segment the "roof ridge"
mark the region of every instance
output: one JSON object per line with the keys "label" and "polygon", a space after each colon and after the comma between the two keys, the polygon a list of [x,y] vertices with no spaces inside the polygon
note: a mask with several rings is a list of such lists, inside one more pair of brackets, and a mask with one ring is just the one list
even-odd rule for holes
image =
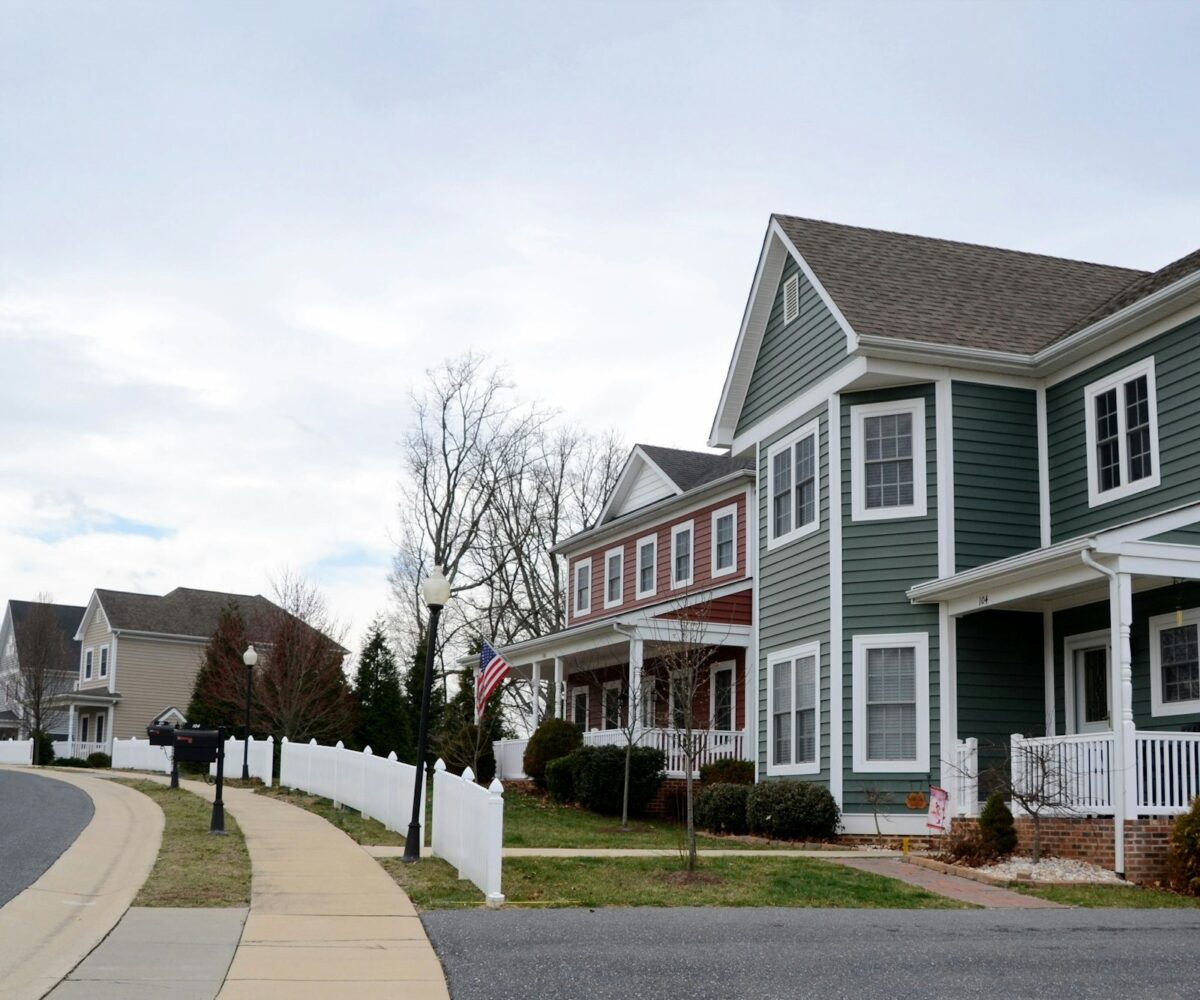
{"label": "roof ridge", "polygon": [[795,216],[782,213],[772,213],[772,219],[784,219],[794,222],[815,224],[840,229],[919,240],[923,242],[957,246],[1041,260],[1050,260],[1129,273],[1138,277],[1145,277],[1157,272],[1050,254],[1045,254],[973,242],[856,225],[802,216]]}

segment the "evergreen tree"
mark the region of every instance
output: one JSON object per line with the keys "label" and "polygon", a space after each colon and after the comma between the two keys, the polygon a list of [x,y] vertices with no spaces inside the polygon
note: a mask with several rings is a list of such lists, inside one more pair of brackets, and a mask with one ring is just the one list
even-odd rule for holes
{"label": "evergreen tree", "polygon": [[[403,700],[412,722],[412,743],[406,754],[400,756],[407,761],[415,761],[421,709],[422,689],[425,671],[427,636],[422,628],[411,663],[403,678],[402,687]],[[442,731],[446,710],[445,690],[435,674],[431,693],[428,728],[429,738],[428,764],[437,758],[433,750],[437,735]]]}
{"label": "evergreen tree", "polygon": [[461,773],[468,765],[481,783],[488,783],[495,774],[496,766],[492,744],[506,735],[499,691],[494,692],[486,705],[481,723],[477,725],[475,717],[475,672],[467,667],[459,673],[457,691],[446,705],[443,722],[435,741],[436,750],[453,773]]}
{"label": "evergreen tree", "polygon": [[224,727],[231,733],[241,734],[245,719],[245,668],[243,654],[247,646],[245,623],[239,607],[231,603],[220,612],[216,628],[205,649],[204,661],[196,678],[192,696],[186,712],[188,722],[208,727]]}
{"label": "evergreen tree", "polygon": [[415,723],[401,689],[399,673],[392,651],[385,637],[381,620],[376,617],[370,628],[360,654],[355,683],[355,693],[359,708],[359,723],[355,731],[355,740],[360,748],[370,746],[374,754],[384,757],[393,750],[401,760],[410,760],[415,750]]}

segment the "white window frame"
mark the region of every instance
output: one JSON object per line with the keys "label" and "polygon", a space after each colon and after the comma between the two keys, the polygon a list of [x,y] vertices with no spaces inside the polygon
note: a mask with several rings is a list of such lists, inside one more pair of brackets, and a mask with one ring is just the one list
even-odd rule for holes
{"label": "white window frame", "polygon": [[[821,496],[820,491],[821,459],[820,440],[820,422],[819,418],[808,423],[797,431],[777,442],[767,450],[767,485],[766,516],[768,527],[767,548],[771,550],[817,531],[821,524],[820,511]],[[802,526],[797,523],[795,504],[796,476],[796,463],[794,449],[800,442],[811,435],[814,441],[814,519]],[[787,449],[792,451],[791,465],[792,471],[791,495],[792,501],[792,526],[788,532],[776,536],[773,503],[775,492],[774,457]]]}
{"label": "white window frame", "polygon": [[79,742],[86,743],[91,742],[90,736],[92,735],[92,730],[90,724],[91,718],[91,714],[82,714],[80,717],[80,734],[81,738]]}
{"label": "white window frame", "polygon": [[[672,526],[671,533],[671,556],[670,571],[671,589],[675,590],[692,586],[695,577],[696,553],[695,525],[694,519]],[[689,574],[685,581],[676,578],[676,569],[678,537],[686,531],[689,532],[690,555],[689,560]]]}
{"label": "white window frame", "polygon": [[736,732],[737,688],[737,672],[736,661],[730,660],[715,663],[710,667],[709,688],[710,697],[709,702],[708,731],[715,731],[715,721],[716,699],[716,678],[718,673],[725,671],[730,672],[730,689],[731,693],[730,716],[731,728],[727,731]]}
{"label": "white window frame", "polygon": [[568,702],[569,710],[572,717],[568,720],[573,724],[578,724],[573,717],[575,701],[575,697],[580,693],[584,694],[585,702],[584,717],[582,725],[582,731],[586,732],[588,730],[590,718],[590,688],[586,685],[577,685],[568,689]]}
{"label": "white window frame", "polygon": [[104,732],[107,728],[106,721],[107,712],[102,711],[96,714],[94,720],[94,731],[93,735],[95,743],[100,744],[105,742],[105,737]]}
{"label": "white window frame", "polygon": [[93,679],[95,657],[94,659],[95,647],[88,647],[84,649],[83,660],[83,679],[85,682]]}
{"label": "white window frame", "polygon": [[[770,653],[767,658],[766,755],[768,775],[811,775],[820,773],[822,749],[821,706],[820,690],[822,668],[819,641],[795,646]],[[793,696],[795,691],[795,661],[814,657],[815,710],[814,717],[815,752],[813,761],[787,764],[774,764],[772,727],[775,713],[774,698],[773,671],[776,664],[786,661],[792,661],[792,684]],[[793,700],[792,711],[793,739],[793,758],[795,755],[795,740],[794,735],[795,705]]]}
{"label": "white window frame", "polygon": [[[738,569],[738,505],[734,503],[714,511],[711,516],[710,555],[710,569],[711,577],[715,578],[735,574]],[[726,517],[731,517],[733,526],[732,537],[732,560],[730,566],[719,569],[717,563],[718,545],[717,527],[718,521]]]}
{"label": "white window frame", "polygon": [[[783,285],[784,325],[790,324],[800,317],[800,301],[799,274],[797,273],[786,279]],[[795,305],[794,311],[789,310],[789,298]]]}
{"label": "white window frame", "polygon": [[[852,636],[853,685],[852,720],[853,734],[853,771],[857,773],[905,773],[924,774],[929,772],[929,633],[914,633],[869,634]],[[916,743],[916,758],[902,760],[867,760],[866,700],[867,690],[866,678],[867,650],[877,648],[891,648],[910,647],[915,649]]]}
{"label": "white window frame", "polygon": [[[656,533],[638,539],[635,544],[635,563],[636,573],[635,588],[636,598],[640,600],[655,596],[657,588],[657,575],[658,571],[657,554],[657,545],[658,537]],[[651,586],[649,590],[641,590],[642,571],[644,567],[642,560],[643,545],[651,544],[653,548],[653,572],[651,576]]]}
{"label": "white window frame", "polygon": [[[592,558],[588,558],[579,560],[571,564],[572,580],[572,617],[579,618],[587,616],[591,611],[592,565]],[[581,569],[587,569],[587,586],[581,590],[579,586],[579,574]],[[581,592],[585,598],[584,606],[580,607],[580,596]]]}
{"label": "white window frame", "polygon": [[[605,609],[618,607],[623,603],[624,587],[624,545],[606,550],[604,561],[604,577],[603,604]],[[619,558],[618,585],[618,592],[615,599],[610,599],[609,594],[610,572],[610,561],[614,558]]]}
{"label": "white window frame", "polygon": [[[619,697],[623,682],[619,679],[605,682],[602,684],[601,698],[600,727],[602,731],[616,731],[622,728],[620,716],[620,704]],[[618,724],[612,727],[608,726],[607,707],[607,692],[615,688],[618,693]]]}
{"label": "white window frame", "polygon": [[111,658],[111,646],[106,645],[99,647],[98,677],[102,679],[107,678],[109,673]]}
{"label": "white window frame", "polygon": [[[1088,506],[1093,507],[1114,501],[1159,486],[1161,478],[1158,431],[1156,386],[1154,357],[1150,356],[1086,387],[1084,392],[1088,487]],[[1130,483],[1128,476],[1128,447],[1124,385],[1142,375],[1146,376],[1149,413],[1150,445],[1152,472],[1150,476]],[[1104,491],[1100,491],[1095,416],[1096,397],[1117,388],[1118,444],[1121,485]]]}
{"label": "white window frame", "polygon": [[[851,463],[852,521],[888,520],[925,517],[927,513],[927,456],[925,434],[925,399],[918,398],[850,406],[851,440]],[[864,438],[864,424],[868,417],[905,414],[912,414],[913,478],[913,504],[883,508],[870,508],[866,507],[864,464],[865,459]]]}
{"label": "white window frame", "polygon": [[1064,637],[1063,644],[1063,669],[1064,719],[1066,735],[1083,735],[1078,726],[1075,656],[1078,651],[1103,646],[1108,650],[1109,664],[1109,676],[1108,680],[1110,716],[1113,704],[1111,686],[1111,647],[1110,630],[1102,629],[1083,633],[1079,633]]}
{"label": "white window frame", "polygon": [[[1200,713],[1200,698],[1176,702],[1164,702],[1161,666],[1161,644],[1160,633],[1162,629],[1177,627],[1176,613],[1172,612],[1162,615],[1154,616],[1149,619],[1150,662],[1151,680],[1151,715],[1155,717],[1165,717]],[[1191,608],[1183,611],[1181,625],[1191,625],[1200,629],[1200,608]]]}

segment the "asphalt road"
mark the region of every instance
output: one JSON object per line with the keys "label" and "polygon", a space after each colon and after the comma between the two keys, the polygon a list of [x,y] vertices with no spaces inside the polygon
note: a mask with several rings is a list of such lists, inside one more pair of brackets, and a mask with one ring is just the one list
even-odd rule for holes
{"label": "asphalt road", "polygon": [[78,788],[60,781],[22,772],[0,771],[0,907],[37,879],[75,839],[92,818],[93,804],[89,796]]}
{"label": "asphalt road", "polygon": [[1200,998],[1200,910],[1088,910],[924,911],[647,908],[643,909],[454,911],[430,912],[421,916],[446,970],[453,1000],[780,1000],[796,998],[851,998],[890,1000],[937,998],[1157,998]]}

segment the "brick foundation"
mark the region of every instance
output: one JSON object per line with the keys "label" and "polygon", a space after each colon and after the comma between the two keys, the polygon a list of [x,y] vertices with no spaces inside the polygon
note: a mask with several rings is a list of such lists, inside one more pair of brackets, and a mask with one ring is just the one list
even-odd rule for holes
{"label": "brick foundation", "polygon": [[[1113,819],[1098,817],[1043,818],[1041,825],[1041,846],[1043,854],[1088,862],[1110,869],[1114,867]],[[1126,879],[1137,883],[1150,884],[1165,880],[1170,834],[1174,820],[1170,818],[1144,818],[1125,821],[1125,847]],[[1020,815],[1013,820],[1018,836],[1018,852],[1029,855],[1032,845],[1033,819]],[[973,818],[955,818],[954,826],[976,827],[978,821]]]}

